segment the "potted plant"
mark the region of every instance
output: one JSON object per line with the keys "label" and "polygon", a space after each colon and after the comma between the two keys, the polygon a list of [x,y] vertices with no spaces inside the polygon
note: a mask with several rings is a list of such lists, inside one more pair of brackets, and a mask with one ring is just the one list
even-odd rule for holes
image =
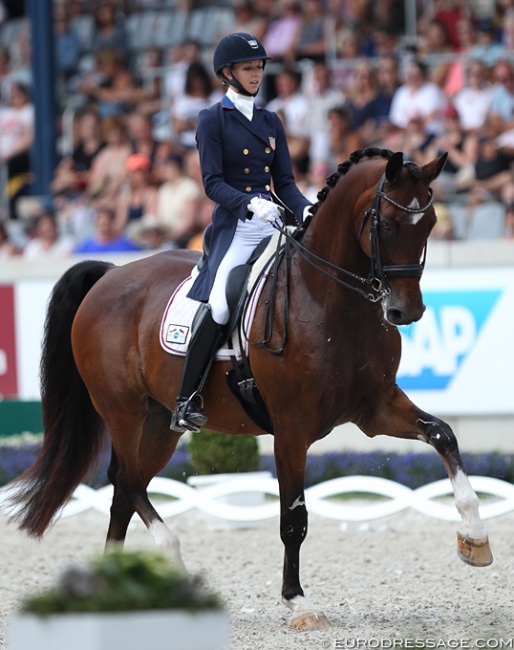
{"label": "potted plant", "polygon": [[228,645],[228,618],[218,597],[206,590],[198,578],[189,576],[173,567],[166,556],[153,552],[126,552],[117,549],[109,551],[86,566],[74,566],[67,569],[53,589],[24,601],[20,612],[13,617],[9,625],[9,650],[28,650],[36,647],[40,650],[104,650],[118,647],[124,650],[139,650],[147,646],[155,650],[221,650]]}
{"label": "potted plant", "polygon": [[[229,435],[202,428],[200,432],[192,433],[188,445],[188,449],[192,468],[198,474],[191,476],[187,479],[188,484],[199,489],[207,489],[214,485],[222,483],[243,477],[249,479],[271,478],[271,473],[266,471],[259,471],[260,457],[258,442],[256,437],[248,435]],[[245,491],[220,497],[220,501],[233,505],[247,507],[261,505],[264,501],[265,496],[263,492],[251,491]],[[239,521],[232,519],[225,519],[211,515],[206,515],[206,520],[210,529],[244,528],[256,526],[256,522],[248,521]]]}

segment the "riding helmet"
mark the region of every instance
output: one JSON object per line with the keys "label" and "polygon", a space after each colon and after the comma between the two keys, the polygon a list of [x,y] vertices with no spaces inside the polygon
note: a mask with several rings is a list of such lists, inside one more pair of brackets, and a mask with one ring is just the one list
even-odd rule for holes
{"label": "riding helmet", "polygon": [[254,60],[261,60],[265,61],[271,57],[267,55],[265,48],[259,40],[251,34],[242,32],[237,32],[226,36],[219,42],[215,49],[213,57],[213,67],[216,75],[226,81],[222,76],[220,77],[222,69],[226,67],[230,68],[232,64],[237,63]]}

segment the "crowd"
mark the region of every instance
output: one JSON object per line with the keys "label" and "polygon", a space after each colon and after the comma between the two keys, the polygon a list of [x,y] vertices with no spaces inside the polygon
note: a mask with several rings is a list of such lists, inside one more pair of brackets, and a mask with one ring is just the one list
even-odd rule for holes
{"label": "crowd", "polygon": [[[312,202],[328,175],[357,148],[374,145],[401,151],[421,165],[448,150],[448,164],[434,186],[440,221],[432,236],[444,239],[466,238],[467,230],[455,227],[452,206],[457,205],[469,225],[474,212],[492,203],[502,211],[501,236],[514,238],[514,0],[440,0],[418,4],[417,39],[406,38],[405,0],[232,0],[233,21],[217,38],[234,31],[255,33],[272,56],[258,102],[277,112],[284,123],[298,186]],[[0,221],[0,257],[23,255],[28,259],[81,253],[201,247],[201,235],[210,218],[213,205],[204,196],[195,139],[196,119],[199,111],[219,100],[224,91],[210,68],[211,47],[189,38],[165,50],[154,45],[134,52],[125,25],[132,12],[166,8],[166,0],[105,0],[93,8],[83,0],[55,0],[54,15],[56,90],[60,108],[60,157],[48,196],[32,198],[30,152],[34,137],[35,115],[31,97],[30,28],[25,22],[8,44],[2,41],[0,25],[0,160],[4,169],[6,199]],[[92,11],[95,26],[86,51],[75,24]],[[11,2],[0,2],[0,24],[19,18],[9,14]],[[199,3],[194,0],[175,0],[172,6],[193,12]],[[64,121],[64,108],[74,105],[71,128]]]}

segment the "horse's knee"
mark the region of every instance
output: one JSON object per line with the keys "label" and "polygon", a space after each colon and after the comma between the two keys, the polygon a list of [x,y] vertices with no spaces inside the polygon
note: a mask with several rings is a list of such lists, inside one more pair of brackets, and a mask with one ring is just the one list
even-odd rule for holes
{"label": "horse's knee", "polygon": [[280,532],[282,541],[285,546],[296,545],[300,545],[306,537],[308,522],[308,516],[303,494],[294,503],[281,513]]}

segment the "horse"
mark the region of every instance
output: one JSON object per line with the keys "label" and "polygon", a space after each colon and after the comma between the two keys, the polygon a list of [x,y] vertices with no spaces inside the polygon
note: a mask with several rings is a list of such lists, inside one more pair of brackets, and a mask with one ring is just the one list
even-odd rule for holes
{"label": "horse", "polygon": [[[300,582],[300,550],[307,533],[307,512],[304,495],[304,475],[308,448],[336,426],[352,421],[370,438],[381,435],[420,440],[435,448],[446,467],[462,522],[457,532],[457,556],[470,565],[485,566],[493,562],[488,537],[479,515],[479,501],[464,470],[455,435],[447,423],[419,409],[395,383],[402,348],[398,326],[420,320],[425,309],[419,282],[424,269],[427,241],[436,221],[431,184],[445,166],[446,153],[422,166],[386,149],[368,148],[355,151],[328,177],[306,222],[294,232],[282,230],[289,244],[286,263],[276,264],[265,285],[273,284],[273,308],[270,312],[269,292],[262,291],[249,332],[248,360],[272,427],[280,501],[280,536],[284,546],[282,601],[291,611],[291,623],[299,630],[322,629],[330,625],[322,609],[307,600]],[[13,484],[19,528],[36,537],[42,536],[54,517],[92,467],[108,431],[112,450],[107,476],[114,488],[106,543],[124,541],[130,519],[137,512],[155,540],[183,569],[179,540],[158,515],[147,494],[148,483],[168,463],[182,434],[169,430],[184,358],[164,352],[158,340],[160,321],[170,295],[198,263],[198,254],[184,249],[156,254],[121,266],[101,261],[81,261],[67,270],[54,287],[46,317],[41,360],[41,382],[44,440],[38,460]],[[266,433],[248,414],[225,381],[230,362],[216,360],[204,387],[204,405],[210,428],[230,435],[260,435]]]}

